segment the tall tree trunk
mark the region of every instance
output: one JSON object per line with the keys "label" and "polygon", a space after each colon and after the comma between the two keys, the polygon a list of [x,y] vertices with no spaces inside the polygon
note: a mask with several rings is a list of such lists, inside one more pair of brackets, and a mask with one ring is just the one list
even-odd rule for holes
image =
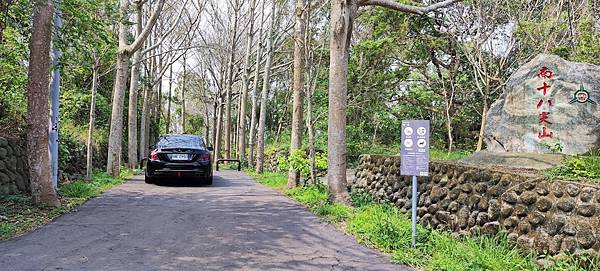
{"label": "tall tree trunk", "polygon": [[316,184],[316,170],[315,155],[316,157],[315,150],[315,136],[313,118],[312,113],[313,109],[312,96],[312,91],[309,90],[307,93],[307,115],[306,124],[308,129],[309,145],[309,155],[310,179],[310,183]]}
{"label": "tall tree trunk", "polygon": [[[123,131],[123,119],[124,89],[127,82],[128,64],[129,57],[127,51],[119,51],[117,54],[117,58],[116,73],[113,92],[111,119],[111,127],[109,137],[109,147],[107,159],[107,173],[112,176],[118,177],[120,172],[121,151]],[[127,27],[125,23],[121,21],[119,28],[119,47],[126,46],[127,38]],[[128,2],[127,0],[121,0],[123,1]]]}
{"label": "tall tree trunk", "polygon": [[217,137],[216,138],[217,131],[218,119],[217,119],[219,104],[218,97],[216,97],[214,102],[213,105],[212,127],[211,140],[211,145],[212,143],[213,147],[216,147],[216,143]]}
{"label": "tall tree trunk", "polygon": [[256,53],[256,58],[254,78],[252,94],[252,99],[251,122],[249,134],[249,145],[248,162],[250,166],[255,166],[255,153],[256,131],[257,122],[258,106],[258,89],[260,69],[260,63],[262,59],[262,49],[263,29],[264,23],[263,25],[265,11],[264,10],[266,1],[263,0],[261,6],[261,14],[260,23]]}
{"label": "tall tree trunk", "polygon": [[[488,90],[484,96],[482,97],[483,99],[482,118],[481,120],[480,127],[477,144],[476,151],[481,151],[483,147],[483,143],[484,131],[486,123],[486,118],[489,108],[487,97],[487,93],[489,93],[489,90]],[[489,87],[489,85],[487,85],[485,90],[489,89]]]}
{"label": "tall tree trunk", "polygon": [[181,89],[181,100],[182,106],[181,104],[182,110],[181,115],[182,129],[182,133],[186,134],[186,103],[185,99],[186,87],[187,78],[186,77],[187,54],[187,51],[183,56],[183,77]]}
{"label": "tall tree trunk", "polygon": [[238,136],[238,159],[245,165],[246,134],[246,115],[247,99],[249,87],[250,59],[253,39],[254,33],[254,28],[255,12],[256,0],[251,0],[250,7],[250,13],[249,17],[250,21],[248,32],[245,57],[243,78],[242,79],[243,86],[242,87],[242,91],[240,99],[240,104],[238,122]]}
{"label": "tall tree trunk", "polygon": [[171,115],[172,95],[173,75],[173,65],[170,65],[169,69],[169,78],[167,104],[167,109],[165,121],[165,134],[170,134],[171,119]]}
{"label": "tall tree trunk", "polygon": [[[129,95],[128,126],[128,158],[129,168],[134,169],[138,167],[138,160],[137,150],[138,146],[137,127],[137,112],[138,94],[140,71],[139,71],[141,55],[139,50],[133,54],[131,72]],[[136,37],[141,35],[142,31],[142,5],[138,3],[136,6]]]}
{"label": "tall tree trunk", "polygon": [[223,105],[221,102],[222,97],[217,99],[219,99],[217,113],[217,120],[215,126],[216,126],[215,137],[214,158],[214,162],[216,165],[217,160],[220,159],[221,143],[222,125]]}
{"label": "tall tree trunk", "polygon": [[[305,84],[304,80],[305,66],[305,48],[306,22],[305,17],[306,0],[297,0],[295,9],[294,42],[293,77],[293,104],[292,125],[290,149],[290,156],[297,150],[301,149],[302,145],[303,120],[303,96]],[[289,189],[295,187],[299,184],[300,178],[300,172],[292,167],[290,167],[288,174],[288,180],[287,185]]]}
{"label": "tall tree trunk", "polygon": [[350,199],[347,187],[346,170],[346,158],[347,154],[345,141],[346,131],[347,83],[348,61],[351,34],[353,26],[353,21],[357,8],[356,0],[331,0],[331,14],[330,65],[329,79],[328,146],[328,170],[327,179],[330,193],[332,200],[336,202],[349,203]]}
{"label": "tall tree trunk", "polygon": [[225,102],[225,118],[224,125],[225,139],[224,137],[225,145],[224,147],[225,151],[225,158],[230,160],[232,150],[231,143],[232,139],[231,135],[232,121],[231,117],[232,105],[233,72],[235,57],[235,53],[238,23],[239,5],[238,1],[236,1],[233,8],[234,12],[233,22],[233,26],[230,39],[229,57],[227,69],[226,85]]}
{"label": "tall tree trunk", "polygon": [[30,44],[30,54],[28,72],[27,95],[28,101],[27,128],[27,142],[29,173],[33,202],[37,204],[45,204],[58,207],[60,203],[51,181],[49,148],[49,91],[50,49],[52,38],[52,24],[54,7],[52,0],[44,1],[41,0],[36,2],[33,8],[33,23],[32,34]]}
{"label": "tall tree trunk", "polygon": [[267,100],[268,94],[270,87],[270,82],[273,48],[273,30],[275,22],[275,6],[276,4],[274,0],[271,9],[271,15],[268,32],[267,45],[267,60],[264,69],[264,76],[262,89],[261,93],[260,114],[258,128],[258,140],[256,164],[256,173],[262,174],[264,165],[264,155],[265,139],[267,104]]}
{"label": "tall tree trunk", "polygon": [[111,119],[107,160],[107,173],[112,176],[119,177],[121,161],[121,154],[123,130],[123,114],[125,90],[127,80],[128,64],[130,56],[134,53],[139,50],[150,33],[151,29],[154,27],[166,0],[159,0],[156,8],[142,32],[134,41],[131,45],[127,43],[128,25],[126,21],[128,8],[130,3],[129,0],[120,0],[119,5],[119,11],[121,14],[119,25],[118,41],[119,45],[117,54],[116,73],[113,92]]}
{"label": "tall tree trunk", "polygon": [[92,67],[92,83],[90,103],[89,117],[88,132],[87,141],[86,148],[87,146],[86,173],[86,180],[91,180],[93,171],[93,136],[95,121],[95,117],[96,97],[98,82],[100,64],[100,60],[97,54],[95,48],[92,51],[93,66]]}

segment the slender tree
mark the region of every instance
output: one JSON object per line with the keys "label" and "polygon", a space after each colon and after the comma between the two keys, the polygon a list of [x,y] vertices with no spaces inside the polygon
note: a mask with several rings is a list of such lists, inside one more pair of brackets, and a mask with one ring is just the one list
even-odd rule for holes
{"label": "slender tree", "polygon": [[259,23],[260,23],[258,37],[258,41],[256,44],[256,54],[255,71],[253,81],[252,99],[251,120],[249,135],[249,146],[248,161],[250,166],[255,166],[255,153],[256,131],[257,124],[258,106],[258,93],[259,77],[262,57],[263,37],[263,32],[265,8],[265,4],[266,0],[263,0],[261,6],[261,15]]}
{"label": "slender tree", "polygon": [[120,0],[119,5],[119,10],[121,17],[119,21],[118,39],[119,41],[116,66],[116,73],[113,92],[112,105],[111,120],[107,161],[107,173],[112,176],[118,176],[120,172],[123,129],[123,114],[125,90],[130,56],[141,48],[144,42],[150,33],[163,9],[165,0],[158,0],[156,7],[147,23],[141,32],[131,44],[128,43],[128,29],[127,16],[130,4],[130,0]]}
{"label": "slender tree", "polygon": [[[306,33],[306,16],[305,16],[307,8],[306,0],[296,0],[294,34],[294,46],[293,69],[293,102],[292,125],[290,149],[290,157],[297,150],[301,149],[302,145],[303,121],[303,104],[305,64],[305,50],[304,46]],[[288,175],[288,180],[287,184],[288,188],[292,188],[298,185],[300,177],[300,173],[297,169],[290,167]]]}
{"label": "slender tree", "polygon": [[55,191],[51,179],[49,150],[48,152],[49,132],[48,126],[49,122],[49,72],[51,64],[50,53],[50,48],[52,37],[52,24],[54,9],[53,0],[35,0],[33,7],[33,23],[32,34],[29,47],[30,51],[27,88],[28,111],[27,116],[27,142],[29,173],[32,196],[34,203],[46,204],[52,206],[60,206],[60,202]]}
{"label": "slender tree", "polygon": [[244,163],[245,158],[246,142],[246,115],[247,99],[249,87],[249,75],[251,71],[250,60],[251,55],[252,51],[252,45],[254,34],[254,26],[255,16],[256,0],[251,0],[249,10],[249,27],[247,33],[247,40],[243,74],[242,81],[242,91],[240,99],[240,104],[238,122],[238,135],[238,158]]}
{"label": "slender tree", "polygon": [[86,180],[92,180],[93,160],[93,136],[95,121],[96,94],[97,92],[99,75],[100,63],[100,59],[95,49],[92,49],[92,82],[90,104],[89,117],[88,132],[87,141],[86,148],[87,146],[86,173]]}
{"label": "slender tree", "polygon": [[258,141],[256,163],[256,173],[263,173],[264,163],[265,132],[266,128],[267,100],[270,84],[271,69],[273,50],[273,32],[275,21],[275,11],[276,3],[273,1],[270,14],[270,20],[267,37],[267,57],[264,69],[263,85],[262,86],[260,108],[260,112],[258,128]]}
{"label": "slender tree", "polygon": [[[140,66],[141,54],[140,50],[137,50],[133,55],[132,61],[129,93],[128,114],[128,167],[133,169],[138,167],[138,157],[137,153],[138,147],[138,140],[137,118],[138,90],[140,74]],[[136,11],[136,38],[142,34],[143,3],[142,0],[138,0],[134,2]]]}

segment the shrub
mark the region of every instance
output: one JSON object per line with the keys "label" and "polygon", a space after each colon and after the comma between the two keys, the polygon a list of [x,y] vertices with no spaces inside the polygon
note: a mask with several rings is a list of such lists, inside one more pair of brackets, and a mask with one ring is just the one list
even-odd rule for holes
{"label": "shrub", "polygon": [[564,161],[562,165],[549,170],[546,172],[546,176],[553,179],[564,179],[568,180],[581,179],[600,179],[600,158],[597,156],[575,156],[569,158]]}

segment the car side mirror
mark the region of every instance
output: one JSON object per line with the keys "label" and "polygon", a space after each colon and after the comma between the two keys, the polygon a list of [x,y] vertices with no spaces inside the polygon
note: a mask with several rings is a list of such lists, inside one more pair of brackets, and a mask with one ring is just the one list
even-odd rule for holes
{"label": "car side mirror", "polygon": [[211,151],[215,151],[214,150],[213,146],[209,145],[207,148],[207,150],[213,152]]}

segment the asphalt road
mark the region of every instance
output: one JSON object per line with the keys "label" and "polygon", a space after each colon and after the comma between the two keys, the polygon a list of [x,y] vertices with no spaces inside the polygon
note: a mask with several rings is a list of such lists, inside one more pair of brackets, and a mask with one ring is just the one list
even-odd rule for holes
{"label": "asphalt road", "polygon": [[321,221],[302,206],[266,187],[255,182],[241,172],[223,171],[216,174],[213,186],[199,187],[173,186],[161,186],[145,184],[141,178],[135,178],[82,205],[76,212],[61,216],[51,223],[33,232],[15,239],[0,242],[0,270],[412,270],[402,266],[390,264],[388,257],[360,245],[351,237],[345,235],[330,225]]}

